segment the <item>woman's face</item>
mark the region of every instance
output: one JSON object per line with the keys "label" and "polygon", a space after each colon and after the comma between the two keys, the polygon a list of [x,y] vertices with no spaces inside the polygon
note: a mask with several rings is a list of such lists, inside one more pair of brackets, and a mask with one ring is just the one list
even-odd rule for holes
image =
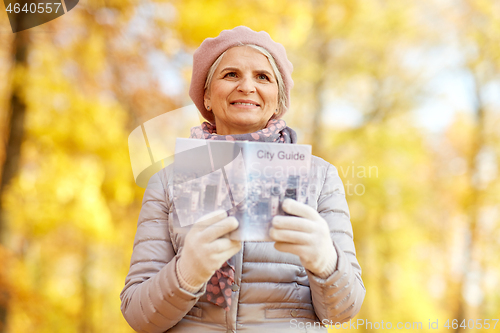
{"label": "woman's face", "polygon": [[278,104],[278,85],[271,66],[266,56],[255,49],[247,46],[241,46],[228,49],[215,71],[208,91],[205,92],[205,107],[210,106],[210,110],[214,113],[217,129],[217,134],[222,135],[251,133],[264,128],[271,117],[276,111]]}

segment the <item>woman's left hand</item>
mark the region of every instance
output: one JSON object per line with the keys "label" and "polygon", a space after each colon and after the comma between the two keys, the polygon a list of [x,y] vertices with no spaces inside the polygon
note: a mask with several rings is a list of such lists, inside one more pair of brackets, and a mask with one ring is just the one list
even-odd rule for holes
{"label": "woman's left hand", "polygon": [[319,214],[316,210],[309,206],[292,199],[287,198],[283,202],[282,206],[283,210],[292,216],[277,215],[272,219],[272,226],[269,232],[270,236],[275,242],[274,246],[277,250],[298,255],[303,266],[317,276],[322,278],[326,278],[332,274],[335,269],[337,261],[337,254],[330,235],[330,231],[327,223]]}

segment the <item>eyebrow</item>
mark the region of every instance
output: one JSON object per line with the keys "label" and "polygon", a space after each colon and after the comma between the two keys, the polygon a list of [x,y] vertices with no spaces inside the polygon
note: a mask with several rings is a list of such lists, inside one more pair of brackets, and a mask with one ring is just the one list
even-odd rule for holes
{"label": "eyebrow", "polygon": [[[238,68],[234,67],[227,67],[223,69],[222,69],[220,73],[222,73],[226,71],[241,71]],[[266,74],[271,77],[274,78],[274,75],[269,72],[269,71],[261,69],[262,70],[257,70],[253,71],[256,72]]]}

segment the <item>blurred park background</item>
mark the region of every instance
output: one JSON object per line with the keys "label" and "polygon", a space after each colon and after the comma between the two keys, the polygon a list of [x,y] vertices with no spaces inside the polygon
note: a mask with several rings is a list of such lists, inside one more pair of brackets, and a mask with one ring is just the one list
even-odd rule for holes
{"label": "blurred park background", "polygon": [[[191,104],[188,94],[193,52],[205,38],[217,36],[221,30],[244,24],[257,31],[264,30],[285,46],[294,67],[291,109],[283,119],[298,132],[300,143],[313,144],[313,152],[336,166],[345,185],[358,256],[368,294],[358,318],[373,322],[422,322],[426,332],[430,321],[440,320],[437,332],[464,331],[463,327],[444,329],[445,320],[500,318],[500,184],[500,1],[494,0],[172,0],[82,0],[70,13],[43,25],[13,35],[5,12],[0,13],[0,168],[0,333],[34,332],[51,333],[133,332],[121,316],[119,296],[128,268],[143,189],[134,183],[127,143],[129,133],[141,123],[169,111]],[[172,123],[163,130],[173,132],[178,124]],[[357,331],[373,331],[360,326]]]}

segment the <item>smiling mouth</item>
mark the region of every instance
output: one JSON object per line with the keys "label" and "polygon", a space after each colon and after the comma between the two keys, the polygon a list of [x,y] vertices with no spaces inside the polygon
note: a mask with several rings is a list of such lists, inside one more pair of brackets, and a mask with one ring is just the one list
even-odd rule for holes
{"label": "smiling mouth", "polygon": [[237,105],[252,106],[257,106],[257,107],[261,105],[258,104],[250,103],[234,102],[235,103],[231,103],[231,105]]}

